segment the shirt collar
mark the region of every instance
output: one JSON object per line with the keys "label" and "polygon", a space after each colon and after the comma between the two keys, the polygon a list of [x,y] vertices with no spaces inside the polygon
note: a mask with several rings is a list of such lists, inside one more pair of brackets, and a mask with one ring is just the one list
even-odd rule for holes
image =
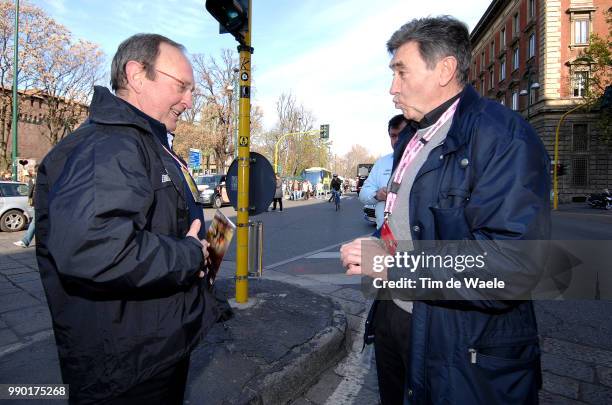
{"label": "shirt collar", "polygon": [[436,123],[442,115],[460,96],[462,92],[460,92],[431,111],[424,115],[424,117],[417,124],[417,129],[421,129],[426,128]]}

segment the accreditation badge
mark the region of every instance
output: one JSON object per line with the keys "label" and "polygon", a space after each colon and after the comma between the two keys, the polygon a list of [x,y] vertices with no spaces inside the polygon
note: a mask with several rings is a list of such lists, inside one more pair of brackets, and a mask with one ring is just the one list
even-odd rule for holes
{"label": "accreditation badge", "polygon": [[380,234],[380,238],[384,244],[385,248],[389,254],[394,255],[396,254],[398,244],[388,223],[388,219],[385,219],[381,228]]}
{"label": "accreditation badge", "polygon": [[196,203],[200,202],[200,195],[196,184],[188,170],[181,165],[180,164],[181,171],[190,190],[194,200]]}

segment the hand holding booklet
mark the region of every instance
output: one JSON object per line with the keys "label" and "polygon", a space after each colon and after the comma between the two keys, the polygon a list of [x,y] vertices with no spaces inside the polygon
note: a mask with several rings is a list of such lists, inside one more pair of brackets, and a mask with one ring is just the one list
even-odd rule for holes
{"label": "hand holding booklet", "polygon": [[208,268],[206,278],[207,285],[210,289],[214,283],[223,258],[229,246],[234,234],[236,227],[220,210],[217,210],[211,224],[207,230],[206,239],[209,244]]}

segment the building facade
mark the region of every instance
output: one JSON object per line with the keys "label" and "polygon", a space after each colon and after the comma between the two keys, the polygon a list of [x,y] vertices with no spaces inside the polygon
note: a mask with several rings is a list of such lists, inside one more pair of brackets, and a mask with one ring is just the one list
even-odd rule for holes
{"label": "building facade", "polygon": [[[19,160],[28,160],[28,167],[32,167],[41,160],[48,152],[52,146],[46,121],[48,118],[48,105],[46,96],[42,95],[34,91],[18,92],[19,103],[18,126],[18,156]],[[8,107],[1,110],[7,112],[4,121],[6,125],[3,135],[7,151],[10,157],[12,149],[12,133],[9,125],[11,118],[10,97],[1,97],[8,94],[13,90],[9,89],[0,89],[2,93],[0,96],[0,103],[6,103]],[[74,128],[78,127],[85,119],[88,113],[88,106],[80,104],[69,103],[65,105],[74,110],[76,117],[76,124]],[[24,171],[26,167],[19,167]],[[1,171],[8,168],[0,168]]]}
{"label": "building facade", "polygon": [[544,142],[552,160],[554,156],[556,129],[561,119],[558,146],[558,182],[560,202],[584,201],[586,195],[612,186],[612,147],[602,142],[599,137],[598,112],[585,112],[585,109],[571,110],[585,102],[583,98],[590,73],[589,65],[580,62],[580,55],[589,44],[591,34],[596,33],[604,39],[607,35],[606,12],[612,8],[612,0],[494,0],[471,33],[472,52],[471,83],[483,96],[491,98],[522,114],[530,122]]}

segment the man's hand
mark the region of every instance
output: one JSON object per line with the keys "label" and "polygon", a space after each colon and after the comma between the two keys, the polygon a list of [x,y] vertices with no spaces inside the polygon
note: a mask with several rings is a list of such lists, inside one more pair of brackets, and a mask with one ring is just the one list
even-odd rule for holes
{"label": "man's hand", "polygon": [[361,267],[362,253],[362,241],[368,238],[359,238],[341,246],[340,250],[342,263],[346,270],[346,275],[361,275],[362,273]]}
{"label": "man's hand", "polygon": [[[198,240],[202,245],[203,261],[206,262],[208,258],[209,254],[208,250],[209,244],[205,239],[199,239],[198,233],[199,233],[201,226],[201,222],[199,219],[195,219],[192,223],[188,232],[186,235],[188,237],[192,237]],[[206,274],[201,270],[198,277],[203,278]]]}
{"label": "man's hand", "polygon": [[383,188],[378,189],[375,195],[376,200],[381,201],[385,201],[387,197],[387,188],[385,187],[381,187]]}
{"label": "man's hand", "polygon": [[373,263],[366,263],[362,267],[363,253],[363,248],[367,249],[365,256],[368,261],[375,256],[387,256],[388,254],[383,247],[381,247],[378,240],[369,237],[367,238],[359,238],[341,246],[340,250],[342,263],[346,270],[346,275],[360,275],[378,278],[386,279],[387,275],[386,268],[381,271],[374,271],[373,267]]}

